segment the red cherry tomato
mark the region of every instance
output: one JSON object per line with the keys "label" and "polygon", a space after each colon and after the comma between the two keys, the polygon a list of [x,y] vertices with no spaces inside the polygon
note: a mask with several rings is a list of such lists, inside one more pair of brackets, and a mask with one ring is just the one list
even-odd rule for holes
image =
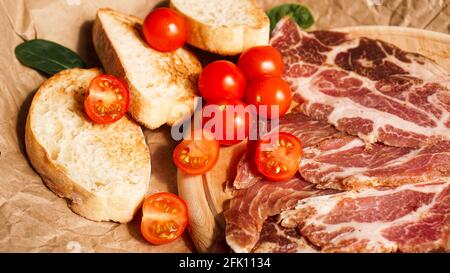
{"label": "red cherry tomato", "polygon": [[209,103],[213,103],[223,99],[232,100],[243,100],[246,84],[246,80],[240,69],[232,63],[228,61],[215,61],[204,68],[204,69],[199,78],[199,90],[204,99]]}
{"label": "red cherry tomato", "polygon": [[101,75],[94,78],[91,82],[85,95],[84,105],[85,111],[88,116],[93,122],[101,124],[106,124],[114,122],[122,118],[127,112],[129,104],[129,91],[127,85],[119,79],[110,75]]}
{"label": "red cherry tomato", "polygon": [[166,193],[158,193],[147,197],[144,201],[142,210],[143,214],[141,225],[141,233],[148,242],[158,245],[169,243],[180,237],[184,231],[187,225],[187,206],[183,199],[172,193]]}
{"label": "red cherry tomato", "polygon": [[300,141],[294,136],[288,133],[281,132],[277,135],[269,135],[258,142],[255,153],[255,161],[258,171],[271,181],[285,181],[290,179],[297,173],[302,155],[302,147]]}
{"label": "red cherry tomato", "polygon": [[249,81],[263,76],[282,77],[284,67],[281,52],[280,54],[279,50],[271,46],[258,46],[249,49],[242,53],[240,57],[238,62],[238,66],[243,72]]}
{"label": "red cherry tomato", "polygon": [[[289,109],[291,105],[292,101],[292,92],[289,84],[280,78],[274,77],[264,77],[251,82],[247,87],[246,100],[247,104],[252,104],[257,106],[258,112],[259,115],[270,119],[284,116]],[[272,113],[271,106],[278,106],[278,116],[276,112]],[[260,109],[259,106],[267,106],[267,112]]]}
{"label": "red cherry tomato", "polygon": [[175,149],[173,153],[173,160],[175,165],[184,172],[191,175],[200,175],[209,172],[214,166],[219,158],[220,146],[218,142],[206,132],[201,132],[201,139],[195,139],[195,137],[183,140]]}
{"label": "red cherry tomato", "polygon": [[[238,100],[221,100],[213,104],[208,104],[204,107],[203,112],[204,117],[203,120],[203,129],[208,132],[214,135],[215,139],[222,145],[228,146],[240,143],[248,137],[253,119],[253,115],[251,112],[247,112],[245,108],[246,104]],[[221,113],[216,117],[216,113]]]}
{"label": "red cherry tomato", "polygon": [[182,47],[185,43],[188,36],[186,22],[184,17],[175,11],[168,8],[158,8],[151,12],[144,21],[143,30],[144,37],[147,43],[153,48],[162,52],[172,52]]}

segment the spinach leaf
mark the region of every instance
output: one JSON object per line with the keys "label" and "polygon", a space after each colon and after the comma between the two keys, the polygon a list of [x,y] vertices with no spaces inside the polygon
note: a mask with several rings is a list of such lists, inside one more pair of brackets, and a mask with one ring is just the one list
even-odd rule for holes
{"label": "spinach leaf", "polygon": [[270,31],[272,32],[278,22],[279,21],[286,16],[289,16],[296,21],[301,28],[306,29],[312,26],[315,21],[313,16],[307,7],[297,4],[284,4],[273,8],[267,12],[268,16],[270,20]]}
{"label": "spinach leaf", "polygon": [[78,67],[83,68],[87,66],[84,62],[76,53],[69,49],[56,43],[50,41],[39,39],[35,39],[22,43],[15,48],[15,54],[17,59],[24,65],[40,71],[50,76],[55,74],[63,70]]}

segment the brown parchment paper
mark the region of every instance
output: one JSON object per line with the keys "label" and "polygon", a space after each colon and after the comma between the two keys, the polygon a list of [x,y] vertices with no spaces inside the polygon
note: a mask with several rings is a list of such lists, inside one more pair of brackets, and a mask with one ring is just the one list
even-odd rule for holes
{"label": "brown parchment paper", "polygon": [[[25,40],[36,38],[48,39],[64,45],[78,52],[91,67],[99,64],[93,49],[90,35],[92,23],[98,7],[110,7],[128,13],[143,17],[160,1],[154,0],[0,0],[0,202],[0,252],[191,252],[195,250],[187,232],[180,240],[164,246],[154,246],[147,244],[141,236],[139,231],[140,215],[136,216],[134,221],[128,224],[120,224],[104,222],[100,223],[89,221],[71,212],[63,199],[59,198],[46,188],[27,160],[24,145],[24,125],[28,109],[35,91],[45,78],[38,73],[21,65],[14,56],[14,48]],[[260,0],[259,3],[266,9],[281,3],[300,2],[310,7],[316,19],[315,29],[323,29],[359,25],[400,25],[450,33],[450,0],[312,0],[298,1]],[[152,165],[151,192],[164,191],[176,192],[176,170],[171,160],[171,154],[175,143],[170,136],[170,129],[166,127],[153,131],[145,130],[146,139],[151,151]]]}

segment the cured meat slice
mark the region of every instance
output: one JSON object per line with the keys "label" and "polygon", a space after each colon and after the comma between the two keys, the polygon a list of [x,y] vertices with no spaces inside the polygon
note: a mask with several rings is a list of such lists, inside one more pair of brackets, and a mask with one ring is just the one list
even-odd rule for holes
{"label": "cured meat slice", "polygon": [[236,189],[244,189],[248,188],[252,186],[258,182],[265,180],[263,176],[259,175],[256,170],[254,164],[251,164],[252,161],[251,154],[247,152],[247,153],[243,155],[237,166],[237,172],[236,177],[233,183],[233,187]]}
{"label": "cured meat slice", "polygon": [[260,233],[260,238],[254,248],[252,252],[257,253],[314,253],[319,252],[309,244],[299,232],[296,228],[286,228],[281,226],[278,222],[277,217],[271,217],[264,222],[262,229]]}
{"label": "cured meat slice", "polygon": [[285,66],[285,79],[291,84],[294,94],[294,100],[302,104],[302,111],[312,118],[326,121],[340,130],[360,137],[367,143],[381,142],[390,146],[417,148],[445,140],[450,140],[450,74],[432,61],[418,54],[405,52],[394,46],[382,41],[365,38],[352,39],[344,33],[325,31],[305,33],[291,19],[284,19],[277,26],[273,33],[271,45],[279,49],[283,55]]}
{"label": "cured meat slice", "polygon": [[[288,132],[296,136],[301,140],[303,149],[305,148],[317,145],[324,140],[333,138],[338,132],[334,127],[326,123],[314,120],[302,114],[288,114],[279,120],[279,125],[276,129],[284,132]],[[248,151],[239,162],[237,168],[237,174],[233,186],[237,189],[244,189],[251,186],[259,181],[265,180],[264,178],[258,174],[255,170],[256,167],[250,163],[254,162],[253,154]],[[248,148],[251,152],[252,147]]]}
{"label": "cured meat slice", "polygon": [[[285,229],[274,223],[267,223],[263,225],[267,218],[278,214],[285,210],[292,208],[298,200],[317,195],[332,194],[337,191],[325,190],[321,191],[316,188],[353,189],[362,189],[374,186],[400,185],[404,183],[415,183],[433,180],[437,177],[450,176],[450,141],[445,141],[417,149],[409,148],[391,147],[380,144],[374,144],[369,150],[363,141],[356,137],[347,135],[338,131],[332,126],[324,122],[316,121],[300,113],[288,115],[280,120],[279,130],[292,133],[302,140],[304,156],[301,162],[300,169],[301,175],[307,180],[316,184],[316,187],[302,179],[298,177],[288,182],[277,183],[269,182],[258,174],[250,164],[253,160],[251,155],[244,155],[239,164],[234,186],[240,189],[230,203],[230,208],[224,213],[226,221],[226,240],[235,252],[268,251],[307,251],[312,250],[302,243],[289,228]],[[398,204],[400,208],[407,203]]]}
{"label": "cured meat slice", "polygon": [[[318,188],[330,188],[340,190],[360,190],[364,188],[378,186],[397,186],[407,183],[425,182],[442,177],[450,177],[450,141],[443,141],[420,148],[393,147],[380,144],[373,144],[369,149],[363,141],[356,137],[347,135],[338,131],[327,123],[315,121],[300,113],[288,115],[280,120],[279,131],[292,133],[302,141],[303,149],[303,157],[300,164],[300,172],[303,178],[309,182],[316,184]],[[238,188],[244,188],[262,180],[260,176],[252,175],[250,163],[253,158],[243,158],[238,167],[238,174],[233,185]]]}
{"label": "cured meat slice", "polygon": [[450,141],[443,141],[420,148],[408,148],[392,147],[374,143],[369,149],[365,146],[364,142],[355,137],[341,135],[331,139],[325,140],[317,146],[304,149],[304,156],[300,164],[300,171],[303,178],[310,182],[317,184],[319,188],[330,188],[342,190],[360,190],[368,187],[387,186],[396,186],[433,180],[442,177],[450,177]]}
{"label": "cured meat slice", "polygon": [[283,211],[295,207],[298,201],[304,198],[315,195],[335,193],[334,191],[326,190],[319,190],[315,189],[314,185],[305,181],[298,176],[289,181],[275,183],[264,180],[260,181],[252,186],[242,190],[237,191],[236,195],[230,202],[229,207],[224,213],[226,224],[226,240],[229,246],[236,252],[251,252],[259,240],[263,225],[267,218],[280,214]]}
{"label": "cured meat slice", "polygon": [[295,209],[281,213],[281,225],[287,228],[297,227],[302,235],[311,243],[324,252],[419,252],[450,251],[450,179],[440,181],[403,186],[393,189],[369,189],[359,193],[351,192],[345,192],[326,196],[314,197],[301,200]]}

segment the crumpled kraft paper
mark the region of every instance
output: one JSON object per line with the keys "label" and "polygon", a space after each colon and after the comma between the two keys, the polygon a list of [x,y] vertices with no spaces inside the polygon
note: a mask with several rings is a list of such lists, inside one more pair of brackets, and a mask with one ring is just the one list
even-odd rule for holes
{"label": "crumpled kraft paper", "polygon": [[[97,9],[101,7],[110,7],[128,13],[143,17],[160,1],[146,0],[1,0],[0,8],[0,88],[0,252],[191,252],[195,250],[187,232],[181,239],[170,244],[161,246],[153,246],[145,242],[139,231],[139,213],[130,224],[120,224],[105,222],[99,223],[87,220],[71,212],[63,199],[59,198],[46,188],[27,160],[24,144],[24,128],[27,112],[34,93],[45,78],[37,72],[21,65],[14,56],[14,48],[26,39],[41,38],[51,40],[73,49],[91,66],[99,65],[91,41],[91,26]],[[357,25],[394,25],[414,27],[450,33],[450,0],[316,0],[294,1],[259,0],[259,3],[266,9],[281,3],[294,2],[303,3],[310,7],[316,19],[315,29],[323,29]],[[171,159],[172,150],[176,143],[170,138],[170,128],[165,127],[154,131],[145,130],[146,139],[151,151],[152,165],[151,192],[164,191],[176,192],[176,171]]]}

